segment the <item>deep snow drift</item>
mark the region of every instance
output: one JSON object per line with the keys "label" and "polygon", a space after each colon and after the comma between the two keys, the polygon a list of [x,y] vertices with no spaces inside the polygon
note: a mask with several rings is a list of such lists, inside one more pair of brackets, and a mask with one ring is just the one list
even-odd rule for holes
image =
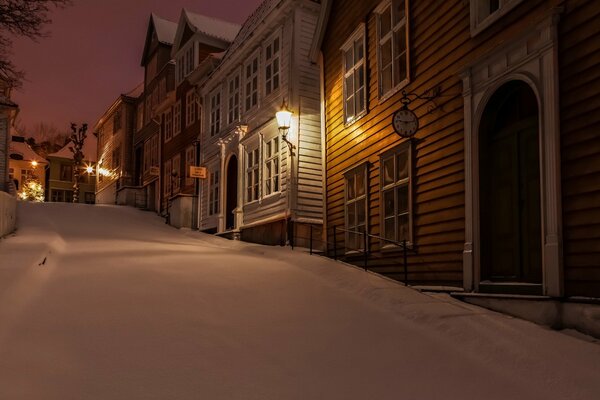
{"label": "deep snow drift", "polygon": [[203,234],[179,231],[167,226],[158,217],[131,208],[64,204],[19,204],[19,228],[16,234],[0,241],[0,399],[105,399],[520,399],[600,399],[600,346],[534,325],[459,302],[444,295],[425,295],[356,268],[301,252],[228,241]]}

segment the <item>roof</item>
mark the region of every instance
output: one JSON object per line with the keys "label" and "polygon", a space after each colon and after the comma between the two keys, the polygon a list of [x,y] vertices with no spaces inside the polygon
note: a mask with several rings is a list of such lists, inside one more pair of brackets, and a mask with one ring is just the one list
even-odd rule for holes
{"label": "roof", "polygon": [[133,89],[126,93],[124,93],[124,97],[125,96],[133,98],[137,98],[139,97],[143,94],[144,88],[144,82],[141,82]]}
{"label": "roof", "polygon": [[34,160],[40,163],[46,163],[46,161],[33,150],[27,143],[23,142],[12,141],[10,142],[9,153],[12,154],[18,154],[22,156],[24,161],[32,161]]}
{"label": "roof", "polygon": [[237,35],[228,49],[223,59],[227,59],[232,54],[234,54],[239,47],[246,42],[246,41],[272,10],[277,7],[282,0],[264,0],[246,20],[239,31]]}
{"label": "roof", "polygon": [[171,21],[162,18],[153,13],[151,13],[149,20],[147,31],[142,57],[141,65],[144,66],[150,47],[152,40],[152,33],[156,32],[159,43],[169,46],[172,46],[174,41],[177,30],[177,24]]}
{"label": "roof", "polygon": [[162,18],[153,13],[152,12],[151,18],[154,24],[154,28],[157,34],[158,41],[165,44],[172,45],[174,41],[177,29],[177,24],[171,21]]}
{"label": "roof", "polygon": [[191,12],[184,8],[183,11],[186,14],[188,22],[198,31],[206,35],[227,41],[228,42],[233,42],[239,31],[241,26],[234,23],[203,15]]}
{"label": "roof", "polygon": [[[97,162],[97,139],[95,135],[91,134],[86,137],[82,150],[84,157],[85,161],[93,162]],[[69,148],[73,146],[72,141],[69,141],[62,149],[57,152],[48,155],[48,157],[64,158],[69,159],[73,159],[73,152]]]}

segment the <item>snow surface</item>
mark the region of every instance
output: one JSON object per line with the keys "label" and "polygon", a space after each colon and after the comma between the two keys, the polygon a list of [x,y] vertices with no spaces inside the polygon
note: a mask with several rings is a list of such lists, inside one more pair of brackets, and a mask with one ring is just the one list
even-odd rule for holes
{"label": "snow surface", "polygon": [[159,217],[130,208],[57,203],[19,204],[19,229],[15,235],[0,241],[0,399],[362,399],[600,399],[600,345],[453,300],[444,294],[427,295],[351,266],[285,248],[258,246],[170,228]]}

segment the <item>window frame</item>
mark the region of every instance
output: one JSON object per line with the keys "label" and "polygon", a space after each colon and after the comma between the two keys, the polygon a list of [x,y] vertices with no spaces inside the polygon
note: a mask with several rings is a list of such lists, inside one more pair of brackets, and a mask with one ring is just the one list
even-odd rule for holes
{"label": "window frame", "polygon": [[209,209],[207,214],[210,216],[220,215],[220,171],[218,167],[210,172],[209,175],[208,185],[209,185],[208,191],[209,195],[208,204]]}
{"label": "window frame", "polygon": [[220,132],[222,128],[222,96],[221,89],[219,86],[210,93],[208,102],[209,106],[209,124],[208,128],[209,132],[211,138],[217,136]]}
{"label": "window frame", "polygon": [[[244,174],[245,182],[245,192],[244,197],[246,205],[257,202],[261,199],[261,167],[261,162],[260,145],[255,145],[251,147],[249,146],[245,148],[245,176]],[[252,191],[252,196],[250,196],[250,191]],[[252,163],[249,162],[252,157]]]}
{"label": "window frame", "polygon": [[163,118],[165,143],[170,141],[175,136],[176,136],[174,129],[174,109],[170,108],[168,110],[163,113]]}
{"label": "window frame", "polygon": [[470,0],[470,31],[471,37],[474,37],[492,25],[497,21],[507,14],[518,5],[524,1],[522,0],[499,0],[499,7],[497,10],[490,12],[484,16],[481,15],[483,5],[481,0]]}
{"label": "window frame", "polygon": [[[344,125],[348,126],[354,123],[368,113],[368,88],[367,65],[368,59],[367,54],[366,27],[365,23],[361,23],[349,37],[341,47],[342,66],[343,108],[343,115]],[[360,112],[356,113],[357,97],[358,92],[355,88],[355,75],[361,68],[364,76],[363,95],[363,101],[364,107]],[[353,55],[352,59],[354,60],[355,43],[362,39],[363,55],[361,60],[353,64],[352,68],[348,71],[346,63],[348,51],[352,51]],[[348,88],[346,82],[351,75],[353,78],[353,105],[354,111],[352,116],[349,116],[347,104],[349,97]]]}
{"label": "window frame", "polygon": [[[379,185],[380,213],[380,234],[382,238],[398,242],[402,242],[399,231],[399,221],[400,213],[398,209],[399,202],[397,189],[404,186],[407,186],[407,202],[408,228],[407,246],[412,246],[413,242],[413,222],[414,218],[413,183],[414,180],[413,175],[414,170],[413,165],[413,150],[411,141],[407,141],[403,143],[383,152],[379,156]],[[395,174],[392,183],[386,184],[384,181],[384,162],[393,157],[393,168],[394,174],[398,173],[397,158],[402,153],[406,153],[407,173],[407,178],[399,179]],[[385,202],[384,200],[385,192],[394,191],[394,210],[393,215],[395,227],[394,230],[394,238],[386,237],[385,226],[386,215],[385,212]],[[398,245],[382,240],[381,249],[398,248]]]}
{"label": "window frame", "polygon": [[182,103],[180,98],[174,105],[172,110],[173,114],[173,136],[176,136],[181,133],[182,129]]}
{"label": "window frame", "polygon": [[197,116],[197,97],[194,89],[190,89],[186,94],[186,113],[185,111],[186,119],[186,128],[196,122]]}
{"label": "window frame", "polygon": [[[242,108],[242,73],[239,69],[234,72],[227,81],[227,120],[228,126],[240,120],[241,116]],[[237,78],[237,92],[235,89],[235,81]],[[235,105],[236,95],[237,97],[237,106]],[[234,84],[233,91],[232,90],[232,83]]]}
{"label": "window frame", "polygon": [[[384,0],[374,11],[376,18],[376,41],[377,63],[378,91],[379,102],[382,102],[388,99],[410,83],[411,79],[410,58],[410,0]],[[405,30],[406,77],[394,86],[394,67],[398,55],[394,54],[395,49],[394,42],[394,35],[401,29]],[[404,14],[403,23],[399,22],[394,25],[391,21],[390,31],[385,38],[381,38],[381,16],[386,9],[391,8],[395,1],[404,1]],[[382,56],[381,48],[383,43],[387,42],[388,40],[392,40],[391,49],[391,68],[392,78],[390,87],[385,93],[382,85],[383,81]],[[390,17],[394,12],[390,10]]]}
{"label": "window frame", "polygon": [[[266,41],[266,43],[263,47],[263,62],[262,69],[264,76],[264,85],[263,85],[265,97],[271,96],[279,92],[281,86],[282,70],[281,66],[282,52],[282,34],[280,29],[277,29],[275,33],[270,36]],[[273,51],[270,47],[275,45],[276,41],[278,45],[277,52]],[[271,67],[271,78],[267,76],[269,67]],[[277,87],[272,87],[269,85],[276,81],[277,83]],[[277,65],[277,73],[273,72],[274,65]],[[268,58],[269,50],[273,53],[270,58]],[[261,69],[260,64],[258,69]]]}
{"label": "window frame", "polygon": [[[262,160],[261,165],[263,170],[262,189],[263,197],[275,195],[281,192],[281,170],[282,142],[279,136],[276,135],[262,141]],[[276,152],[272,152],[272,143],[276,141]],[[273,171],[273,167],[275,167],[276,173],[270,175],[269,171]],[[271,144],[271,152],[267,152],[267,147]],[[270,189],[268,189],[268,184],[270,184]],[[276,186],[276,190],[272,189]],[[271,169],[268,168],[270,164]]]}
{"label": "window frame", "polygon": [[[259,107],[260,105],[260,90],[261,84],[260,80],[261,72],[260,74],[261,68],[260,64],[261,62],[260,52],[258,49],[250,55],[248,62],[244,63],[242,72],[243,78],[242,80],[243,84],[243,109],[245,113]],[[248,83],[247,68],[255,62],[256,60],[256,69],[251,75],[252,80],[256,79],[256,86],[253,86],[251,92],[250,97],[248,91]],[[252,95],[256,93],[256,103],[249,102],[252,104],[247,105],[247,99],[250,98],[252,101]]]}
{"label": "window frame", "polygon": [[[364,218],[364,232],[366,235],[369,231],[369,169],[370,163],[364,162],[348,170],[343,174],[344,180],[344,209],[345,243],[346,253],[359,252],[364,252],[364,237],[356,233],[348,232],[353,230],[358,231],[361,224],[356,223],[350,227],[349,220],[349,214],[348,212],[349,206],[354,206],[354,214],[357,222],[358,220],[358,202],[364,202],[365,215]],[[349,176],[353,177],[353,184],[357,183],[356,177],[363,174],[363,181],[365,186],[363,194],[359,196],[356,185],[354,188],[355,197],[349,199]],[[349,247],[351,235],[356,235],[356,239],[360,242],[354,247]],[[367,247],[369,247],[369,241],[367,238]]]}

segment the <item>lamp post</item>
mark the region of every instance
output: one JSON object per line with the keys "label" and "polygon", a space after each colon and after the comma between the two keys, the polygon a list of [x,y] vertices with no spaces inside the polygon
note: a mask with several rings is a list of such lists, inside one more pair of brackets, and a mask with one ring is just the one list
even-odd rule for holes
{"label": "lamp post", "polygon": [[70,138],[73,144],[69,149],[73,152],[74,168],[73,178],[74,182],[73,187],[73,203],[79,203],[80,179],[80,170],[84,156],[82,152],[82,148],[87,135],[87,130],[88,126],[85,122],[79,129],[76,124],[72,122],[71,127],[72,132]]}
{"label": "lamp post", "polygon": [[293,249],[294,245],[293,234],[293,223],[290,216],[292,205],[291,197],[293,185],[294,170],[293,169],[294,163],[293,159],[295,146],[288,138],[289,130],[291,126],[292,112],[288,107],[284,99],[279,111],[276,114],[277,123],[281,138],[288,146],[290,157],[290,175],[289,184],[286,193],[288,201],[288,209],[286,213],[287,215],[287,236],[288,242]]}

